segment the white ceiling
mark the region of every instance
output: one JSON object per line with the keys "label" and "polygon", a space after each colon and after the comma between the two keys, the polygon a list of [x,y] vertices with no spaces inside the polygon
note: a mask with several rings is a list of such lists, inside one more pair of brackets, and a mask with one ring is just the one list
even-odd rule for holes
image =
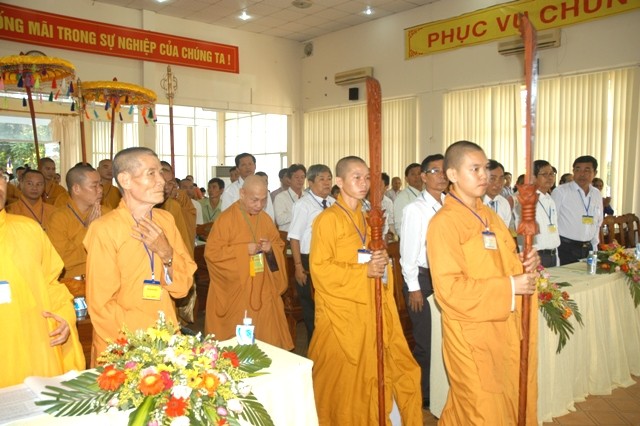
{"label": "white ceiling", "polygon": [[[301,42],[310,40],[316,37],[437,1],[438,0],[168,0],[160,3],[155,0],[94,0],[94,1],[141,10],[153,11],[161,14],[249,32],[279,37]],[[238,18],[243,10],[252,18],[245,21]],[[292,3],[312,4],[306,8],[295,7]],[[367,16],[364,12],[368,5],[373,13]]]}

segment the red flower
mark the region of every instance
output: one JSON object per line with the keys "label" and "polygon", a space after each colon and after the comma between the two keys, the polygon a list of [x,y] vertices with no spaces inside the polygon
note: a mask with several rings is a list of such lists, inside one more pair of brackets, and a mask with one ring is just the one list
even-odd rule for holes
{"label": "red flower", "polygon": [[173,396],[171,396],[166,405],[165,412],[169,417],[176,417],[185,415],[185,411],[187,404],[186,399],[182,398],[176,398]]}
{"label": "red flower", "polygon": [[115,343],[122,346],[126,346],[128,343],[128,341],[126,337],[121,337],[117,339],[116,339]]}
{"label": "red flower", "polygon": [[104,368],[104,370],[97,379],[98,384],[100,388],[105,390],[112,391],[116,390],[125,382],[126,376],[124,372],[116,369],[113,365],[109,365]]}
{"label": "red flower", "polygon": [[610,264],[606,263],[603,263],[599,266],[604,270],[609,270],[611,268]]}
{"label": "red flower", "polygon": [[162,371],[160,374],[161,379],[164,385],[164,390],[168,390],[169,389],[173,386],[174,382],[171,378],[170,373],[166,371]]}
{"label": "red flower", "polygon": [[628,264],[625,263],[620,266],[620,269],[623,271],[621,272],[627,273],[629,272],[629,268]]}
{"label": "red flower", "polygon": [[230,360],[232,364],[233,367],[236,368],[239,366],[240,362],[236,353],[234,352],[226,352],[222,353],[222,358],[226,358]]}
{"label": "red flower", "polygon": [[218,420],[217,425],[218,426],[225,426],[229,424],[225,418],[222,418]]}
{"label": "red flower", "polygon": [[142,378],[138,386],[139,390],[146,396],[155,395],[161,392],[164,388],[164,384],[160,375],[158,374],[149,374]]}

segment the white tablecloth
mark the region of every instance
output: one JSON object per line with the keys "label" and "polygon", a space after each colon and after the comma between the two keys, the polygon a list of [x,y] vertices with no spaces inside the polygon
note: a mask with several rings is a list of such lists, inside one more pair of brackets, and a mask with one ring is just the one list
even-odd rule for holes
{"label": "white tablecloth", "polygon": [[[296,426],[305,425],[314,426],[318,424],[312,381],[312,361],[268,344],[262,342],[258,342],[259,347],[273,360],[272,365],[267,369],[260,371],[268,373],[261,376],[250,378],[246,380],[252,387],[253,393],[268,411],[276,426]],[[117,412],[113,413],[75,417],[55,417],[45,414],[10,423],[12,425],[41,425],[54,426],[58,425],[71,426],[75,425],[108,426],[123,424],[127,425],[128,413]],[[11,390],[16,393],[29,391],[28,387],[24,384],[3,389],[3,397],[11,397]],[[226,344],[235,344],[235,339],[221,343]],[[33,394],[34,400],[37,395]]]}
{"label": "white tablecloth", "polygon": [[[554,282],[568,282],[573,285],[566,290],[577,303],[583,318],[583,327],[579,326],[573,317],[575,331],[560,354],[556,354],[558,338],[547,326],[541,314],[539,323],[538,406],[538,421],[542,422],[574,411],[574,403],[583,401],[588,394],[597,395],[610,394],[615,387],[625,387],[634,384],[631,374],[640,376],[640,307],[635,309],[624,274],[587,275],[584,262],[549,269]],[[431,412],[439,418],[443,408],[449,387],[442,358],[442,343],[441,316],[436,304],[430,296],[432,319]]]}

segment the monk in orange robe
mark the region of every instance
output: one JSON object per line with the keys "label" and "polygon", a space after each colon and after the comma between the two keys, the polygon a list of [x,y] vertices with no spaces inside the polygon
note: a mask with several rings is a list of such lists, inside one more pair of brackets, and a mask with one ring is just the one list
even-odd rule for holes
{"label": "monk in orange robe", "polygon": [[20,185],[22,188],[21,194],[18,200],[8,205],[7,210],[9,213],[28,217],[37,221],[40,225],[45,232],[49,225],[50,217],[55,209],[52,205],[44,203],[42,197],[44,189],[45,181],[44,177],[40,171],[29,169],[24,172],[22,178]]}
{"label": "monk in orange robe", "polygon": [[33,220],[7,213],[4,209],[8,182],[0,178],[0,325],[0,341],[2,345],[2,372],[0,376],[0,388],[21,383],[28,376],[57,376],[73,369],[80,370],[85,369],[85,361],[75,325],[75,314],[72,297],[64,285],[60,284],[56,279],[63,265],[61,260],[43,231]]}
{"label": "monk in orange robe", "polygon": [[281,295],[286,291],[288,286],[284,255],[284,244],[276,227],[271,219],[263,210],[269,196],[265,181],[257,175],[246,178],[240,192],[240,199],[223,212],[214,223],[205,248],[205,256],[211,280],[207,298],[205,332],[215,334],[218,339],[225,340],[235,336],[236,325],[242,324],[245,313],[254,320],[255,338],[289,351],[294,346],[286,321]]}
{"label": "monk in orange robe", "polygon": [[318,215],[313,224],[310,254],[310,270],[315,289],[315,328],[309,349],[309,357],[314,361],[313,380],[318,417],[320,425],[378,425],[378,402],[376,341],[375,278],[386,274],[388,280],[382,290],[385,403],[387,414],[386,424],[390,424],[388,416],[392,409],[394,399],[399,409],[403,425],[423,425],[420,369],[409,348],[402,329],[394,296],[393,275],[386,250],[362,253],[370,241],[370,231],[361,204],[369,189],[369,169],[361,158],[347,157],[340,160],[336,167],[336,183],[341,188],[337,201]]}
{"label": "monk in orange robe", "polygon": [[[166,182],[173,180],[176,184],[176,188],[171,193],[168,197],[175,199],[181,207],[183,211],[183,215],[191,243],[190,244],[192,247],[195,243],[196,229],[196,209],[191,200],[190,196],[183,190],[177,189],[178,182],[176,181],[173,169],[169,163],[165,161],[161,161],[161,165],[162,169],[161,172]],[[193,252],[193,246],[190,251]]]}
{"label": "monk in orange robe", "polygon": [[14,184],[9,183],[7,186],[6,204],[8,205],[17,201],[20,199],[21,192],[18,186],[12,185]]}
{"label": "monk in orange robe", "polygon": [[[65,268],[61,277],[67,285],[69,280],[83,281],[86,270],[86,253],[83,242],[90,224],[110,210],[101,206],[100,201],[102,194],[102,189],[98,172],[90,166],[79,164],[69,170],[66,175],[66,182],[71,197],[65,206],[57,208],[52,215],[47,233],[52,243],[63,260]],[[79,295],[85,295],[82,290]]]}
{"label": "monk in orange robe", "polygon": [[86,275],[87,285],[87,302],[94,329],[92,351],[92,365],[96,364],[99,354],[107,347],[107,341],[117,339],[124,325],[131,331],[152,327],[158,318],[158,311],[164,312],[167,321],[178,324],[172,297],[179,298],[185,296],[191,287],[196,266],[189,254],[169,213],[152,207],[163,201],[164,180],[160,172],[160,163],[155,153],[147,148],[136,147],[123,150],[114,157],[113,164],[114,175],[123,195],[120,205],[114,210],[95,220],[89,228],[84,243],[87,253]]}
{"label": "monk in orange robe", "polygon": [[99,162],[97,170],[100,175],[102,188],[102,199],[101,204],[110,208],[111,209],[115,209],[119,204],[121,198],[121,194],[118,188],[113,183],[112,161],[109,159],[104,159]]}
{"label": "monk in orange robe", "polygon": [[[443,167],[453,187],[445,199],[444,206],[431,220],[427,233],[427,251],[433,279],[436,299],[442,310],[443,357],[451,387],[439,423],[443,425],[501,425],[508,426],[517,424],[518,388],[521,328],[520,317],[521,294],[534,294],[536,271],[539,260],[536,250],[530,250],[525,259],[517,254],[514,241],[507,227],[493,210],[481,203],[488,181],[487,159],[481,148],[472,142],[461,141],[453,144],[446,151]],[[526,425],[537,426],[537,297],[533,296],[531,310],[527,413]]]}
{"label": "monk in orange robe", "polygon": [[45,179],[45,185],[43,195],[43,199],[47,204],[55,205],[57,199],[61,196],[67,198],[67,191],[55,181],[56,169],[55,163],[51,158],[45,157],[40,159],[38,165],[38,169],[43,175]]}

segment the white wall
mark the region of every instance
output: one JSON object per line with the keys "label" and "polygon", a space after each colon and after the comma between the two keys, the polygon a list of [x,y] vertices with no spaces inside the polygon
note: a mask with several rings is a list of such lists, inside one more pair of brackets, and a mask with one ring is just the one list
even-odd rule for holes
{"label": "white wall", "polygon": [[[523,73],[522,56],[503,56],[497,53],[497,41],[408,60],[404,59],[404,29],[427,22],[448,18],[503,2],[503,0],[443,0],[409,11],[314,39],[314,55],[302,60],[303,106],[305,110],[320,109],[349,103],[347,96],[347,87],[336,86],[333,82],[334,73],[364,66],[374,66],[374,75],[381,83],[383,98],[417,95],[419,108],[418,150],[416,160],[424,158],[427,154],[440,151],[452,141],[442,141],[442,96],[446,91],[458,88],[480,86],[521,79]],[[541,77],[621,66],[640,63],[640,10],[562,28],[562,47],[539,51]],[[365,86],[360,84],[362,94]]]}
{"label": "white wall", "polygon": [[[301,112],[300,80],[301,68],[299,43],[279,38],[254,34],[161,15],[155,13],[108,5],[86,0],[62,1],[28,0],[5,0],[8,4],[53,13],[128,27],[238,46],[240,73],[236,74],[172,65],[172,71],[178,80],[178,89],[174,104],[233,110],[293,114],[293,123],[301,121],[296,115]],[[45,52],[49,56],[63,58],[74,64],[77,76],[86,81],[107,80],[117,77],[119,81],[141,85],[156,92],[159,104],[167,102],[159,83],[166,73],[166,64],[127,59],[26,44],[2,40],[0,44],[0,56],[19,54],[20,51],[37,50]],[[144,132],[143,139],[146,145],[153,147],[155,136],[152,126]],[[293,141],[299,139],[300,126],[293,126]]]}

